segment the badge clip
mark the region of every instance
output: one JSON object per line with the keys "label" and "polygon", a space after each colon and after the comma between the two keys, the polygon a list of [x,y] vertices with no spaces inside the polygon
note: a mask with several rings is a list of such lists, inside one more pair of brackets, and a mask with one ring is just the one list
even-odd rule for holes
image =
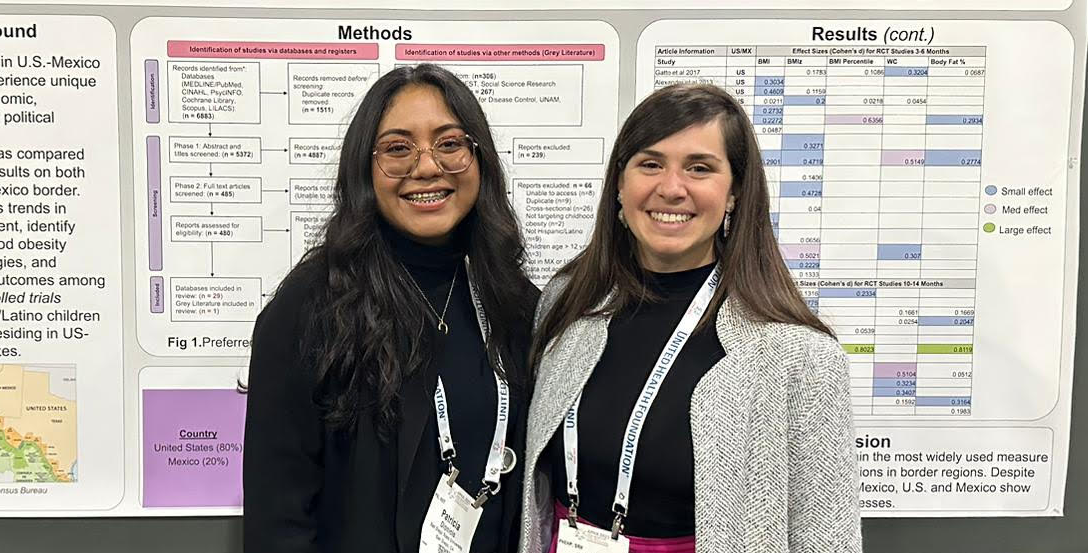
{"label": "badge clip", "polygon": [[571,495],[570,498],[571,505],[568,511],[567,519],[568,523],[571,528],[577,528],[578,508],[578,499],[576,495]]}
{"label": "badge clip", "polygon": [[611,540],[618,540],[619,535],[623,530],[624,525],[623,523],[624,519],[624,515],[618,512],[617,512],[613,522],[611,533]]}
{"label": "badge clip", "polygon": [[446,481],[448,486],[453,487],[459,474],[459,470],[453,464],[450,460],[449,467],[448,477]]}
{"label": "badge clip", "polygon": [[486,482],[477,495],[473,503],[474,508],[480,508],[492,497],[498,493],[502,485],[496,482],[493,489],[490,484]]}

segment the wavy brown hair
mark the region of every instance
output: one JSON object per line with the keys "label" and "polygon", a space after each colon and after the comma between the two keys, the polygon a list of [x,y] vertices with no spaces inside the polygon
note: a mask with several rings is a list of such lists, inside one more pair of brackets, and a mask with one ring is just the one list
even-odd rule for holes
{"label": "wavy brown hair", "polygon": [[581,317],[616,312],[636,302],[653,298],[646,287],[647,273],[638,261],[635,237],[618,220],[619,204],[616,199],[624,168],[635,154],[688,127],[719,121],[733,181],[731,193],[736,197],[728,239],[716,232],[714,246],[716,257],[723,269],[723,279],[700,326],[706,324],[717,312],[728,294],[741,301],[757,320],[801,324],[832,336],[833,332],[806,306],[781,256],[770,220],[768,187],[754,130],[741,105],[722,89],[708,85],[677,84],[660,89],[642,101],[629,115],[616,140],[609,161],[593,234],[589,245],[557,273],[570,279],[536,330],[530,366],[536,366],[547,344]]}

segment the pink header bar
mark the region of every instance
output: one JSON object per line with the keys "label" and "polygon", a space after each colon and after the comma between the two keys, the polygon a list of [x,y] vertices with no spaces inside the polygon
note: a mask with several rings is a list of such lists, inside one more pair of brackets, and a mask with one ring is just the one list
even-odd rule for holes
{"label": "pink header bar", "polygon": [[378,43],[322,43],[276,42],[208,41],[178,41],[172,40],[167,43],[168,56],[173,57],[198,58],[267,59],[332,59],[355,60],[376,60],[378,56]]}
{"label": "pink header bar", "polygon": [[469,61],[603,61],[605,54],[604,44],[480,44],[473,45],[465,44],[428,44],[398,43],[395,48],[397,60]]}

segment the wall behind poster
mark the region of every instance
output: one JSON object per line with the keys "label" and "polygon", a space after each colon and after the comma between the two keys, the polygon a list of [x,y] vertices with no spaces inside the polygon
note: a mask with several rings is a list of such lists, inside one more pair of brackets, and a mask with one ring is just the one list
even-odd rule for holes
{"label": "wall behind poster", "polygon": [[[956,544],[955,550],[984,550],[1032,528],[1054,530],[1050,551],[1070,546],[1084,484],[1074,470],[1078,443],[1069,449],[1079,231],[1080,134],[1084,86],[1084,4],[969,12],[812,11],[786,1],[775,11],[582,9],[501,12],[12,5],[0,6],[0,28],[34,29],[35,36],[1,40],[0,67],[0,93],[8,95],[0,157],[0,246],[0,330],[0,419],[0,514],[6,517],[189,516],[238,514],[243,397],[233,392],[254,316],[284,272],[313,241],[327,207],[338,137],[369,82],[397,65],[435,60],[458,72],[482,99],[511,178],[511,196],[531,248],[533,279],[540,284],[586,242],[614,129],[639,98],[674,81],[714,82],[742,99],[758,133],[772,190],[772,214],[784,256],[806,298],[834,327],[850,357],[868,543]],[[229,518],[133,522],[132,531],[181,532],[213,550],[233,550],[238,527]],[[1007,526],[981,520],[886,520],[882,518],[1039,516]],[[38,522],[8,520],[4,536],[38,535]],[[67,527],[102,532],[119,522],[72,520]]]}

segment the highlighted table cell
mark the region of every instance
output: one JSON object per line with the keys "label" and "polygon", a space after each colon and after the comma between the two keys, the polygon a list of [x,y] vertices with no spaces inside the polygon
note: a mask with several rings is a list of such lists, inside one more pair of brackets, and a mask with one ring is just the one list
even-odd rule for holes
{"label": "highlighted table cell", "polygon": [[973,354],[973,344],[917,344],[917,354]]}

